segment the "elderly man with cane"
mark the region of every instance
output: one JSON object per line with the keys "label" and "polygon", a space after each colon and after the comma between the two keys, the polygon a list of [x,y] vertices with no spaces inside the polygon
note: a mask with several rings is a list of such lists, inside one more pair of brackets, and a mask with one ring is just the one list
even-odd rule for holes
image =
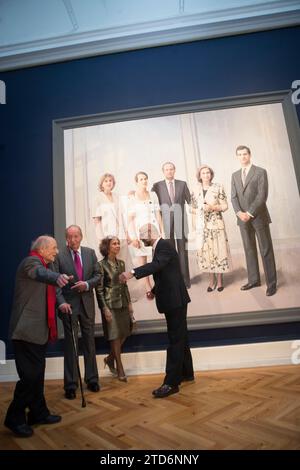
{"label": "elderly man with cane", "polygon": [[[55,316],[55,305],[56,299],[55,286],[62,287],[68,284],[70,278],[65,274],[59,274],[48,269],[48,264],[53,262],[58,251],[56,240],[49,236],[44,235],[37,238],[33,243],[29,255],[22,261],[17,270],[10,328],[10,332],[13,342],[16,367],[20,379],[16,385],[13,399],[8,408],[4,424],[18,437],[30,437],[34,433],[30,425],[47,424],[55,424],[61,420],[61,416],[50,414],[44,395],[45,361],[47,342],[55,340],[57,335]],[[28,407],[29,415],[25,414]]]}

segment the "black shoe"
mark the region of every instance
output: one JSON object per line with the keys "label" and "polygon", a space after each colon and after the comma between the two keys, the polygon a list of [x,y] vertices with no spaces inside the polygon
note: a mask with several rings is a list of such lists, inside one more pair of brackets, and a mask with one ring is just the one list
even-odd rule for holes
{"label": "black shoe", "polygon": [[154,398],[163,398],[175,393],[179,392],[179,387],[177,386],[171,386],[167,384],[163,384],[162,386],[152,392]]}
{"label": "black shoe", "polygon": [[55,424],[61,421],[62,417],[58,415],[52,415],[50,414],[44,418],[39,420],[35,420],[28,416],[28,424],[31,425],[50,424]]}
{"label": "black shoe", "polygon": [[269,287],[271,288],[267,288],[266,295],[267,296],[273,296],[276,292],[277,291],[276,287]]}
{"label": "black shoe", "polygon": [[214,290],[214,286],[213,288],[209,286],[207,288],[207,292],[211,292]]}
{"label": "black shoe", "polygon": [[98,383],[95,382],[87,384],[88,391],[89,390],[93,392],[98,392],[100,391],[100,387]]}
{"label": "black shoe", "polygon": [[221,286],[217,288],[218,293],[219,292],[222,292],[224,290],[224,286]]}
{"label": "black shoe", "polygon": [[13,432],[16,436],[21,437],[30,437],[33,435],[33,431],[29,425],[25,423],[23,424],[10,424],[7,422],[5,422],[4,425]]}
{"label": "black shoe", "polygon": [[248,283],[242,286],[241,286],[240,290],[242,290],[243,291],[252,289],[252,288],[261,286],[261,284],[259,280],[258,282],[252,283]]}
{"label": "black shoe", "polygon": [[76,398],[76,394],[75,390],[71,389],[69,390],[65,390],[65,398],[71,400],[75,399]]}

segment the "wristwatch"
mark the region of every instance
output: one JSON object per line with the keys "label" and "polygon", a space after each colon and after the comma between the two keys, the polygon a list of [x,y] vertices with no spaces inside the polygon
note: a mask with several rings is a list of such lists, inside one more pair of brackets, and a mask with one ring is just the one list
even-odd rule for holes
{"label": "wristwatch", "polygon": [[135,277],[135,270],[133,269],[129,272]]}

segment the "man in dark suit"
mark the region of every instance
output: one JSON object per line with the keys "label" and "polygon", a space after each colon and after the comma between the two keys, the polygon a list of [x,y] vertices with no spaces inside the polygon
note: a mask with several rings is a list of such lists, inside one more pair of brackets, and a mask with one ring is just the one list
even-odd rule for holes
{"label": "man in dark suit", "polygon": [[188,252],[186,248],[188,227],[187,224],[187,217],[185,209],[185,202],[190,203],[191,198],[189,190],[185,181],[174,179],[176,167],[172,162],[165,162],[162,167],[165,178],[164,180],[154,183],[152,190],[157,194],[162,215],[165,236],[177,250],[179,257],[180,266],[184,281],[187,288],[191,286],[190,279],[188,257]]}
{"label": "man in dark suit", "polygon": [[180,269],[178,254],[170,242],[159,237],[157,229],[153,225],[149,224],[140,228],[140,239],[144,241],[145,246],[152,246],[154,252],[152,262],[148,263],[129,272],[120,275],[120,281],[125,282],[134,276],[137,280],[146,276],[153,275],[155,283],[153,290],[156,298],[156,302],[158,311],[165,314],[169,343],[167,354],[166,372],[163,384],[153,392],[154,398],[162,398],[179,391],[179,386],[182,381],[190,381],[194,380],[194,375],[192,358],[189,346],[187,327],[187,305],[190,300]]}
{"label": "man in dark suit", "polygon": [[76,225],[71,225],[66,230],[66,236],[67,246],[62,249],[55,261],[55,268],[57,272],[65,272],[70,275],[74,276],[75,283],[71,287],[67,286],[62,289],[57,289],[57,303],[63,323],[65,340],[64,345],[64,381],[65,397],[73,400],[76,396],[76,390],[78,386],[78,378],[75,353],[72,341],[72,333],[69,315],[65,315],[66,313],[71,314],[71,319],[76,340],[78,342],[78,323],[80,324],[85,368],[85,381],[89,390],[95,392],[99,392],[99,379],[96,358],[94,333],[95,325],[95,309],[93,288],[100,282],[100,270],[94,250],[90,248],[81,246],[82,236],[82,232],[80,227]]}
{"label": "man in dark suit", "polygon": [[236,150],[236,154],[241,164],[241,169],[232,174],[231,196],[232,204],[237,217],[237,222],[240,228],[246,259],[248,275],[248,283],[242,286],[240,290],[248,290],[261,285],[257,252],[256,239],[257,237],[264,270],[267,287],[266,296],[273,296],[276,292],[277,276],[272,242],[269,225],[271,220],[266,203],[268,195],[268,182],[266,170],[251,163],[251,152],[249,148],[243,145],[239,145]]}
{"label": "man in dark suit", "polygon": [[[44,392],[45,358],[48,339],[54,340],[56,336],[55,307],[55,286],[63,287],[68,284],[69,278],[64,274],[59,274],[48,269],[48,263],[52,263],[58,251],[55,239],[48,236],[40,236],[33,242],[29,256],[22,261],[17,270],[14,296],[10,326],[10,335],[13,341],[16,368],[20,379],[16,385],[13,399],[8,408],[4,424],[16,435],[20,437],[29,437],[34,433],[30,425],[39,424],[52,424],[57,423],[61,420],[60,416],[50,414],[45,401]],[[26,417],[26,408],[29,408],[29,413]]]}

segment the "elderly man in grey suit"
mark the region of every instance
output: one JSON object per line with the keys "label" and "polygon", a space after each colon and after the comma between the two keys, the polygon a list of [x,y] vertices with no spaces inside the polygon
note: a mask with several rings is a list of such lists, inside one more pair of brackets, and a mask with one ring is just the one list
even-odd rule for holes
{"label": "elderly man in grey suit", "polygon": [[55,269],[59,272],[64,272],[70,275],[74,276],[75,283],[71,286],[66,286],[61,289],[57,289],[57,302],[60,316],[63,322],[65,339],[64,344],[64,381],[65,397],[73,400],[76,396],[76,391],[78,384],[78,378],[75,353],[72,341],[72,332],[69,318],[64,314],[71,314],[71,319],[76,341],[78,341],[78,323],[80,324],[85,368],[85,381],[89,390],[96,392],[100,391],[99,380],[96,357],[94,333],[95,325],[95,312],[94,295],[93,290],[100,281],[100,269],[94,249],[80,246],[83,238],[81,228],[76,225],[72,225],[67,228],[65,233],[67,244],[60,252],[55,261]]}
{"label": "elderly man in grey suit", "polygon": [[[8,408],[4,424],[16,435],[20,437],[29,437],[34,433],[30,425],[39,424],[54,424],[61,420],[60,416],[50,414],[45,401],[44,392],[45,358],[48,339],[54,340],[56,336],[55,307],[55,286],[63,287],[68,284],[69,278],[64,274],[59,274],[48,269],[48,264],[53,262],[58,251],[55,239],[48,236],[40,236],[32,245],[30,254],[22,261],[17,270],[10,328],[10,334],[13,341],[16,368],[20,379],[16,384],[13,400]],[[26,416],[27,407],[30,413]]]}
{"label": "elderly man in grey suit", "polygon": [[165,238],[169,240],[178,253],[181,271],[186,287],[189,288],[191,284],[190,280],[188,256],[188,252],[186,248],[188,227],[187,224],[187,217],[185,209],[185,202],[190,203],[191,198],[189,189],[185,181],[178,180],[174,178],[176,169],[174,163],[170,162],[165,162],[162,167],[165,178],[164,180],[154,183],[152,190],[157,194],[159,201],[163,222]]}
{"label": "elderly man in grey suit", "polygon": [[241,164],[241,169],[232,174],[232,187],[231,198],[233,207],[237,217],[237,222],[240,228],[246,259],[248,275],[248,283],[242,286],[240,290],[248,290],[261,285],[257,251],[256,238],[257,238],[264,269],[267,287],[266,296],[273,296],[276,292],[277,276],[272,242],[269,225],[271,220],[266,203],[268,195],[268,182],[266,170],[251,163],[251,151],[246,145],[239,145],[236,150],[236,154]]}

